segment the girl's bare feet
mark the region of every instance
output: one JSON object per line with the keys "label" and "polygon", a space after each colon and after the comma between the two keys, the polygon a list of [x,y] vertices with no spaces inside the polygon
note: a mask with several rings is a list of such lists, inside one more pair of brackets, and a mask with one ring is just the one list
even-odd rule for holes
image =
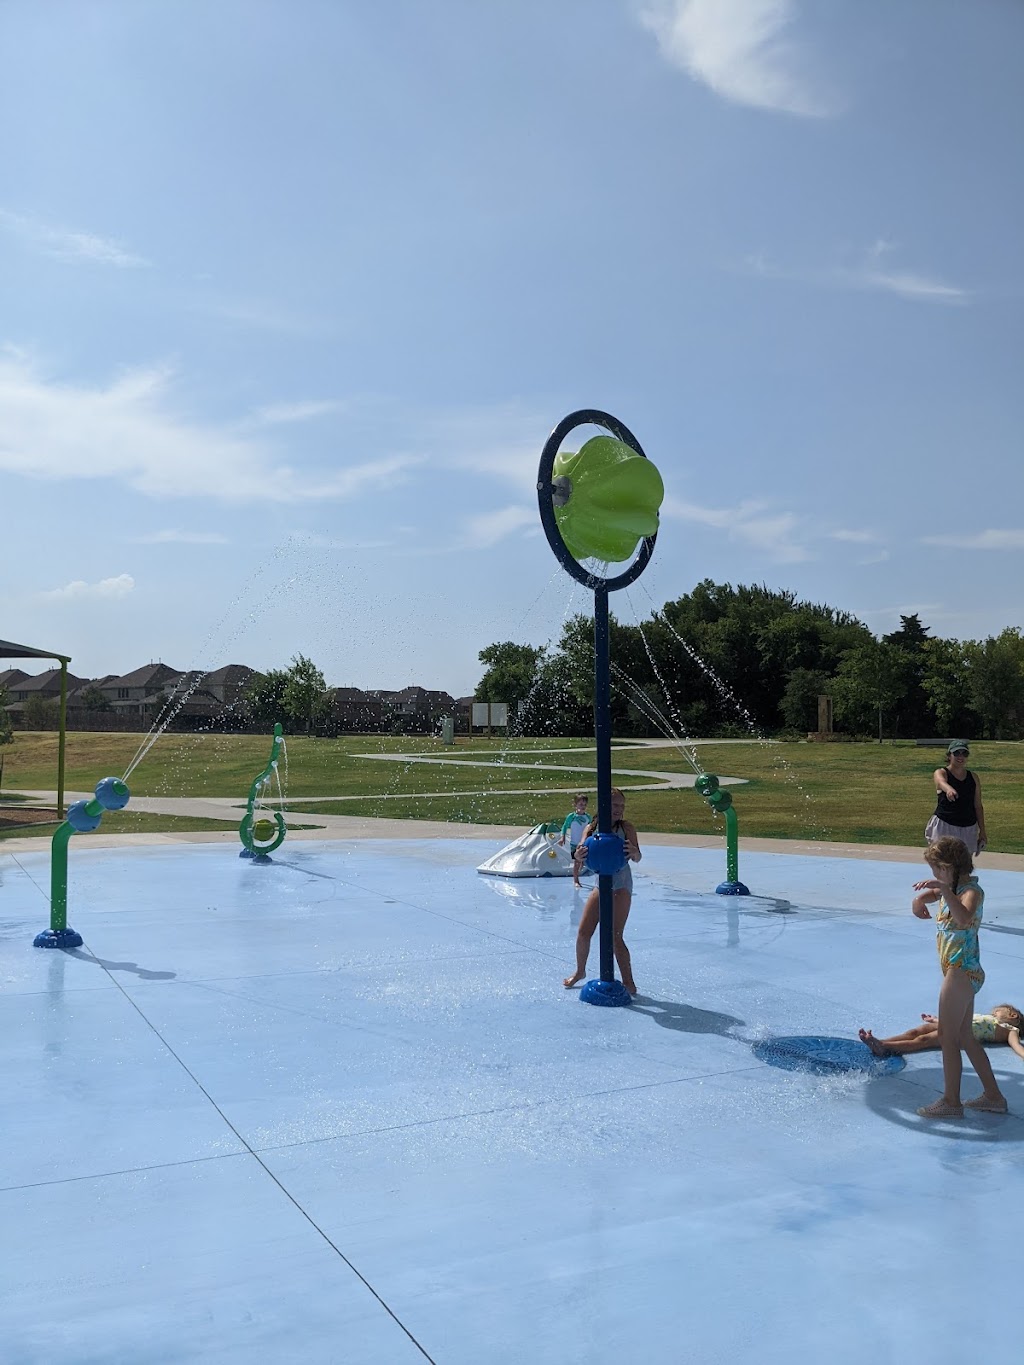
{"label": "girl's bare feet", "polygon": [[578,984],[584,979],[585,973],[577,971],[573,976],[564,979],[563,984],[566,989],[570,989]]}
{"label": "girl's bare feet", "polygon": [[867,1046],[874,1056],[881,1058],[889,1057],[893,1054],[892,1050],[875,1038],[871,1030],[861,1028],[858,1032],[859,1039]]}
{"label": "girl's bare feet", "polygon": [[631,978],[622,982],[625,989],[630,996],[636,996],[638,992],[634,982]]}

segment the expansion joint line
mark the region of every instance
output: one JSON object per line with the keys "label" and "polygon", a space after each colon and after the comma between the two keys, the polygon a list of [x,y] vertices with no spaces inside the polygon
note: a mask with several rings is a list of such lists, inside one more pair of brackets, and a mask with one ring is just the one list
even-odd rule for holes
{"label": "expansion joint line", "polygon": [[382,1296],[287,1188],[227,1116],[207,1089],[109,969],[97,958],[85,942],[83,947],[102,970],[203,1095],[238,1141],[299,1213],[363,1285],[402,1331],[430,1365],[438,1365]]}

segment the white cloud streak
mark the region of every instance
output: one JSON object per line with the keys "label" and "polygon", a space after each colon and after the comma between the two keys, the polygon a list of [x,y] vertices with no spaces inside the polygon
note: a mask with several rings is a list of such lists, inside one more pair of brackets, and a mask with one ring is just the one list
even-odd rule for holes
{"label": "white cloud streak", "polygon": [[829,538],[846,543],[861,544],[871,543],[877,539],[874,533],[864,530],[855,530],[839,529],[828,533]]}
{"label": "white cloud streak", "polygon": [[51,258],[70,263],[97,265],[131,269],[147,267],[151,264],[147,259],[128,250],[118,241],[97,235],[50,226],[32,218],[0,209],[0,226],[23,242],[29,248]]}
{"label": "white cloud streak", "polygon": [[220,533],[212,532],[190,531],[182,529],[167,529],[130,538],[130,543],[141,544],[180,544],[203,545],[225,545],[230,543],[228,537]]}
{"label": "white cloud streak", "polygon": [[252,420],[259,425],[272,425],[298,423],[340,411],[342,405],[332,400],[311,400],[270,405],[257,409]]}
{"label": "white cloud streak", "polygon": [[662,516],[677,520],[693,522],[725,532],[729,539],[743,543],[770,556],[775,562],[790,563],[805,561],[812,557],[799,541],[800,531],[798,518],[790,512],[773,513],[762,503],[746,501],[734,507],[708,508],[667,495],[662,507]]}
{"label": "white cloud streak", "polygon": [[524,527],[534,528],[538,518],[537,507],[525,507],[518,505],[510,505],[503,508],[470,518],[465,525],[465,544],[467,548],[478,549],[489,548]]}
{"label": "white cloud streak", "polygon": [[756,108],[819,118],[838,112],[838,99],[809,74],[803,49],[787,35],[797,13],[793,0],[648,0],[640,6],[640,23],[653,33],[664,58],[730,102]]}
{"label": "white cloud streak", "polygon": [[1024,529],[987,529],[976,534],[964,536],[946,535],[921,538],[921,543],[936,546],[973,550],[996,551],[1024,550]]}
{"label": "white cloud streak", "polygon": [[130,574],[122,574],[90,584],[83,580],[75,580],[62,587],[40,592],[37,596],[46,601],[75,601],[85,599],[117,599],[125,597],[135,589],[135,580]]}
{"label": "white cloud streak", "polygon": [[56,382],[39,374],[26,358],[12,352],[0,357],[0,470],[46,481],[73,479],[114,479],[149,497],[206,497],[231,502],[292,503],[350,498],[374,488],[387,489],[403,479],[423,457],[400,455],[350,464],[327,472],[304,472],[283,461],[266,438],[184,418],[173,408],[170,371],[160,368],[134,369],[103,386],[88,387]]}
{"label": "white cloud streak", "polygon": [[781,266],[762,253],[749,254],[742,262],[742,270],[765,279],[785,280],[834,288],[889,293],[908,301],[960,306],[970,303],[972,292],[920,272],[884,267],[882,263],[884,256],[896,249],[893,243],[878,241],[861,254],[861,260],[854,266],[838,266],[822,269],[806,269]]}

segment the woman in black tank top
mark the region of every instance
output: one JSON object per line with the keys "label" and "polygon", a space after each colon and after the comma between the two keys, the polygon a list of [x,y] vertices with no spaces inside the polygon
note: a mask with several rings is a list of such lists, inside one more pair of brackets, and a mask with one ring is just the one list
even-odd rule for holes
{"label": "woman in black tank top", "polygon": [[965,741],[954,740],[950,743],[945,766],[934,771],[934,779],[937,795],[935,811],[925,830],[925,837],[930,843],[943,836],[952,836],[962,840],[974,856],[986,845],[985,817],[981,797],[980,780],[966,767],[970,749]]}

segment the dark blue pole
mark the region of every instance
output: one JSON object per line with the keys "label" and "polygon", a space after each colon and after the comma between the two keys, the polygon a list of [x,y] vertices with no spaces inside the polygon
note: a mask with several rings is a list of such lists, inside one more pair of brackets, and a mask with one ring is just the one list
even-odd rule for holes
{"label": "dark blue pole", "polygon": [[[594,704],[599,834],[612,833],[611,803],[610,641],[608,591],[603,585],[594,589],[594,629],[595,649]],[[599,903],[600,978],[602,982],[614,983],[614,937],[612,876],[603,874],[598,877]]]}

